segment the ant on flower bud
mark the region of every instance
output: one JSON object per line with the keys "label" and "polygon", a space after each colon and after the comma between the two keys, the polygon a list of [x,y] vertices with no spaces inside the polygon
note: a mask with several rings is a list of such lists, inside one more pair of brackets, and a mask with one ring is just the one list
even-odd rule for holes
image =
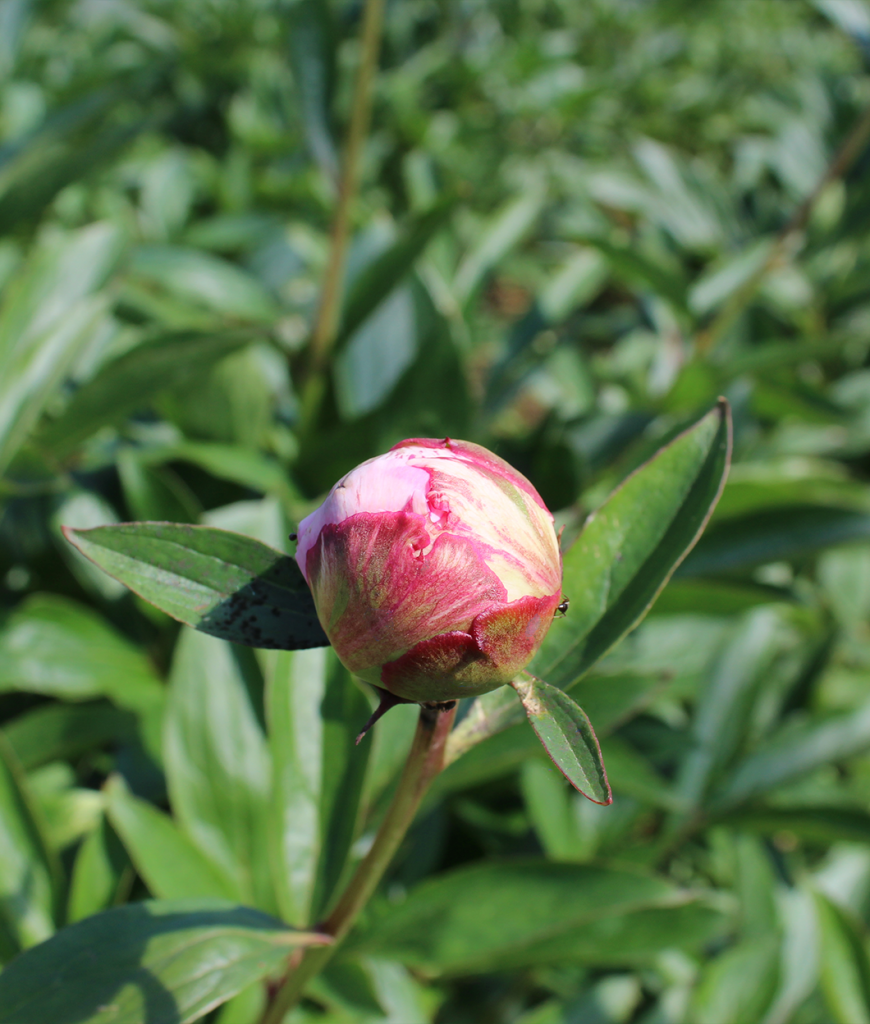
{"label": "ant on flower bud", "polygon": [[565,617],[569,606],[569,600],[567,597],[563,597],[562,601],[557,607],[554,617],[557,615],[560,617]]}

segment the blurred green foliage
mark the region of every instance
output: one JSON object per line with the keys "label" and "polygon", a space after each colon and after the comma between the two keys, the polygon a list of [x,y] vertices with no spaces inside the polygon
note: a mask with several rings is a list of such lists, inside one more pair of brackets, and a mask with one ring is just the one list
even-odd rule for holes
{"label": "blurred green foliage", "polygon": [[[406,436],[461,436],[492,447],[531,477],[571,537],[620,480],[724,393],[734,409],[735,465],[712,524],[642,625],[572,691],[600,734],[616,802],[602,809],[575,795],[545,761],[529,729],[509,728],[445,771],[362,927],[288,1021],[466,1024],[851,1024],[870,1019],[870,163],[865,143],[815,198],[805,224],[792,220],[870,104],[870,10],[864,0],[396,0],[388,5],[340,323],[324,400],[307,423],[299,410],[358,55],[359,2],[1,0],[0,42],[0,955],[4,959],[99,909],[148,897],[227,895],[304,924],[327,904],[345,863],[365,850],[406,747],[410,719],[400,707],[377,727],[370,753],[350,749],[365,704],[319,653],[257,657],[179,628],[86,563],[62,539],[59,529],[141,519],[207,523],[246,533],[277,547],[340,474]],[[267,816],[285,814],[297,873],[274,907],[262,884]],[[264,699],[264,681],[317,678],[324,717]],[[268,792],[268,759],[315,764],[306,793]],[[256,1022],[263,993],[256,987],[212,1014],[222,1024]],[[269,752],[262,723],[284,720],[299,746]]]}

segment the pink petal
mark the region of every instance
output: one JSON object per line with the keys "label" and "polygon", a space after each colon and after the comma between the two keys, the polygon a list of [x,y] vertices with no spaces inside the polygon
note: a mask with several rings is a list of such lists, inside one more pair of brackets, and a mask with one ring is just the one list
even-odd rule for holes
{"label": "pink petal", "polygon": [[505,589],[469,538],[443,533],[432,542],[427,517],[405,512],[386,514],[359,513],[339,524],[327,524],[307,557],[310,581],[320,621],[342,661],[357,674],[383,665],[432,635],[467,629],[478,614],[505,602]]}

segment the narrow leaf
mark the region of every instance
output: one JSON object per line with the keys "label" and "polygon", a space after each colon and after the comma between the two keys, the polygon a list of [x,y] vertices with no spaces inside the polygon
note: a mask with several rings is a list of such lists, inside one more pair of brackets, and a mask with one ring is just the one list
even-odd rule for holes
{"label": "narrow leaf", "polygon": [[132,713],[119,710],[104,702],[85,702],[81,704],[53,703],[42,704],[4,724],[5,735],[22,767],[28,771],[55,760],[75,759],[85,752],[111,743],[115,744],[130,740],[136,732],[136,718]]}
{"label": "narrow leaf", "polygon": [[[528,668],[562,689],[570,689],[599,659],[643,619],[681,561],[696,543],[721,493],[730,460],[731,433],[728,407],[724,400],[627,478],[588,522],[576,542],[563,556],[563,592],[572,600],[566,618],[555,620],[540,650]],[[447,754],[448,764],[482,740],[522,720],[515,702],[505,687],[479,697],[449,739]]]}
{"label": "narrow leaf", "polygon": [[732,808],[775,787],[830,763],[840,762],[870,749],[870,703],[865,703],[853,711],[821,721],[800,721],[784,727],[761,744],[736,767],[733,773],[713,796],[713,806],[717,812]]}
{"label": "narrow leaf", "polygon": [[21,949],[47,938],[54,930],[53,914],[52,873],[45,842],[34,819],[22,778],[4,736],[0,732],[0,929],[9,933]]}
{"label": "narrow leaf", "polygon": [[320,710],[326,683],[326,649],[314,649],[306,652],[277,652],[266,657],[266,677],[265,702],[273,773],[271,783],[271,810],[267,824],[269,845],[273,860],[277,901],[283,917],[291,923],[301,924],[311,919],[312,896],[320,847],[319,805],[323,749]]}
{"label": "narrow leaf", "polygon": [[301,924],[322,917],[344,870],[354,840],[362,790],[371,743],[355,744],[355,736],[370,713],[369,702],[330,648],[303,652],[276,652],[265,656],[266,710],[273,769],[271,807],[267,827],[279,905],[286,920]]}
{"label": "narrow leaf", "polygon": [[218,901],[143,901],[106,911],[68,927],[48,941],[13,960],[0,975],[0,1024],[187,1024],[198,1019],[245,988],[281,968],[294,948],[326,942],[324,936],[288,930],[277,920],[254,910]]}
{"label": "narrow leaf", "polygon": [[598,964],[612,968],[614,964],[653,963],[664,946],[686,949],[698,948],[723,926],[723,915],[699,903],[695,894],[678,889],[665,880],[636,871],[557,863],[537,858],[467,865],[428,879],[409,893],[406,899],[385,910],[353,944],[354,951],[395,960],[430,973],[464,975],[513,970],[557,962]]}
{"label": "narrow leaf", "polygon": [[67,903],[67,922],[72,923],[107,909],[116,902],[120,902],[134,880],[135,874],[122,844],[103,816],[99,823],[82,842],[78,849],[73,864]]}
{"label": "narrow leaf", "polygon": [[734,757],[746,735],[757,692],[777,651],[777,644],[781,637],[782,620],[773,608],[764,607],[755,610],[743,618],[734,636],[724,648],[712,667],[709,679],[699,695],[691,730],[691,745],[684,756],[677,781],[677,790],[689,815],[701,803],[711,784]]}
{"label": "narrow leaf", "polygon": [[821,933],[821,986],[833,1020],[840,1024],[870,1024],[870,961],[861,935],[855,922],[839,907],[820,892],[814,892],[816,911]]}
{"label": "narrow leaf", "polygon": [[465,255],[457,269],[453,284],[456,294],[463,305],[468,304],[487,273],[518,244],[533,227],[543,208],[546,198],[546,190],[537,184],[509,200],[493,216],[489,224],[479,233],[476,245]]}
{"label": "narrow leaf", "polygon": [[767,1020],[765,1013],[775,994],[779,980],[781,951],[779,936],[773,932],[750,940],[740,942],[704,965],[693,1000],[691,1021],[695,1024],[722,1024],[726,1022]]}
{"label": "narrow leaf", "polygon": [[679,570],[679,577],[694,577],[740,570],[763,563],[800,558],[820,549],[870,537],[870,515],[863,511],[847,508],[795,503],[731,518],[714,525]]}
{"label": "narrow leaf", "polygon": [[106,316],[106,298],[94,293],[104,285],[121,255],[123,237],[117,229],[107,224],[95,224],[69,235],[66,239],[37,247],[5,291],[0,309],[0,472],[9,464],[80,352],[91,340]]}
{"label": "narrow leaf", "polygon": [[230,319],[271,324],[280,311],[276,302],[259,280],[240,267],[220,257],[192,248],[170,245],[141,245],[132,252],[129,263],[129,270],[134,279],[140,278],[165,290],[175,297]]}
{"label": "narrow leaf", "polygon": [[104,617],[68,599],[48,594],[35,594],[17,607],[0,631],[0,691],[17,690],[76,701],[105,695],[120,707],[139,712],[148,712],[159,709],[164,699],[164,686],[142,652],[108,625]]}
{"label": "narrow leaf", "polygon": [[529,670],[567,689],[642,619],[681,561],[699,538],[719,498],[728,469],[731,444],[730,416],[727,403],[721,399],[717,406],[628,477],[593,516],[563,560],[563,590],[572,602],[565,620],[556,620]]}
{"label": "narrow leaf", "polygon": [[271,769],[265,737],[250,690],[258,683],[245,677],[243,652],[215,639],[185,629],[174,652],[164,738],[164,752],[170,801],[177,820],[201,853],[212,861],[221,875],[233,879],[244,899],[272,910],[267,845],[268,792]]}
{"label": "narrow leaf", "polygon": [[100,527],[88,530],[63,529],[68,540],[96,565],[172,617],[202,632],[248,646],[283,649],[295,649],[328,645],[328,640],[319,625],[311,594],[295,560],[248,537],[214,528],[179,524],[146,522]]}
{"label": "narrow leaf", "polygon": [[239,899],[241,887],[225,874],[188,839],[171,818],[152,804],[131,794],[120,777],[111,777],[104,789],[108,819],[121,839],[137,871],[155,897],[163,899],[206,897]]}
{"label": "narrow leaf", "polygon": [[[60,190],[69,184],[85,177],[117,155],[145,126],[145,120],[130,121],[126,124],[112,124],[111,119],[121,101],[126,105],[133,94],[145,99],[142,92],[151,90],[143,77],[126,77],[126,81],[117,81],[114,87],[95,90],[52,113],[41,128],[19,141],[4,146],[3,179],[0,188],[0,234],[7,235],[23,222],[36,220]],[[0,23],[0,30],[4,35],[7,27]]]}
{"label": "narrow leaf", "polygon": [[412,222],[397,240],[363,269],[354,279],[345,302],[341,327],[336,340],[336,351],[340,350],[366,318],[390,295],[406,276],[433,237],[446,224],[456,202],[450,197],[439,202]]}
{"label": "narrow leaf", "polygon": [[334,179],[338,177],[338,158],[332,133],[331,118],[332,97],[335,77],[335,61],[336,36],[329,5],[318,0],[301,0],[289,8],[287,13],[289,57],[299,95],[303,126],[308,146],[321,169]]}
{"label": "narrow leaf", "polygon": [[160,334],[107,363],[76,392],[60,416],[43,424],[36,438],[39,445],[59,458],[67,457],[94,432],[108,424],[117,423],[130,412],[148,406],[154,395],[167,387],[183,383],[193,375],[200,375],[213,364],[251,341],[255,334],[248,330],[216,331],[204,333],[191,331]]}
{"label": "narrow leaf", "polygon": [[679,310],[683,312],[687,311],[686,285],[679,266],[662,267],[660,263],[649,258],[633,248],[613,244],[602,238],[593,236],[581,238],[584,243],[595,246],[607,259],[611,266],[615,276],[643,289],[666,298]]}
{"label": "narrow leaf", "polygon": [[870,843],[870,815],[861,810],[838,807],[801,806],[784,808],[763,806],[738,808],[718,820],[729,827],[745,831],[752,831],[769,836],[790,832],[806,840],[822,845],[830,845],[837,842]]}
{"label": "narrow leaf", "polygon": [[532,727],[553,761],[570,783],[587,798],[598,804],[608,805],[613,801],[597,738],[587,716],[569,696],[555,687],[524,673],[522,678],[512,684],[520,698]]}

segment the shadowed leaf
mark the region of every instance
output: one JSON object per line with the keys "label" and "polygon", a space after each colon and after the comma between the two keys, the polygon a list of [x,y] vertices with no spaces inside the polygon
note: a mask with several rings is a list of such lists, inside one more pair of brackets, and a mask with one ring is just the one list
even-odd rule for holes
{"label": "shadowed leaf", "polygon": [[253,539],[215,528],[179,524],[146,522],[79,530],[64,528],[65,537],[84,555],[109,574],[172,617],[205,633],[248,646],[283,649],[297,649],[329,645],[319,624],[311,595],[295,560]]}
{"label": "shadowed leaf", "polygon": [[277,920],[255,910],[219,901],[181,901],[139,902],[107,911],[68,927],[51,939],[17,958],[0,974],[0,1024],[186,1024],[199,1018],[246,987],[281,967],[294,948],[326,941],[322,935],[290,931]]}

